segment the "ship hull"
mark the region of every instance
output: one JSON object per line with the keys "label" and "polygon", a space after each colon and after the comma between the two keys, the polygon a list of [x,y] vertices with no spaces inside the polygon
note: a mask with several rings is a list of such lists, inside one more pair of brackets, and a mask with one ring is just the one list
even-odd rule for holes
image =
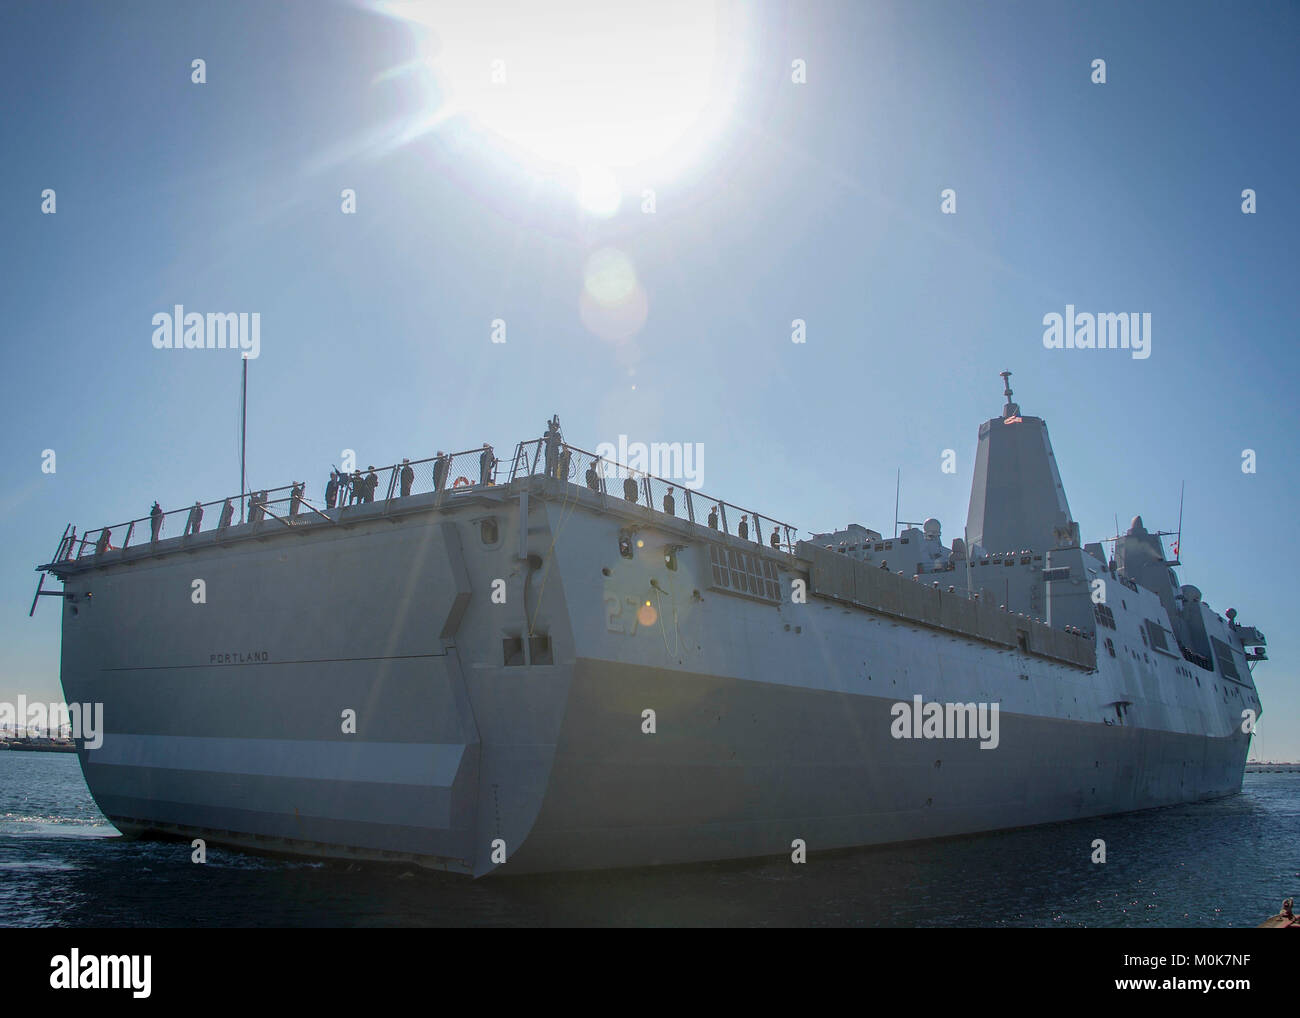
{"label": "ship hull", "polygon": [[[563,721],[553,745],[512,747],[510,767],[497,775],[497,791],[533,785],[535,819],[517,852],[507,853],[502,872],[521,873],[643,866],[788,855],[800,844],[812,852],[952,836],[1109,815],[1219,797],[1240,791],[1248,739],[1207,737],[1003,713],[997,750],[981,750],[977,740],[889,739],[895,700],[584,659],[545,694],[566,699]],[[314,857],[396,861],[464,873],[474,872],[475,825],[451,821],[457,752],[435,743],[407,743],[407,758],[427,758],[408,783],[394,783],[402,759],[384,749],[366,776],[363,753],[337,759],[347,770],[332,775],[322,756],[307,770],[304,757],[317,750],[308,739],[265,743],[258,764],[240,739],[153,738],[138,767],[124,759],[133,741],[116,738],[112,754],[81,753],[85,776],[101,809],[125,834],[171,835],[261,851]],[[395,684],[381,695],[399,696],[411,712],[437,710],[433,698]],[[265,755],[272,745],[299,773],[279,773]],[[190,755],[183,768],[161,766],[167,748]],[[655,704],[655,733],[643,731],[643,704]],[[540,771],[548,774],[543,790],[526,777]],[[482,702],[494,694],[481,687],[474,698]]]}
{"label": "ship hull", "polygon": [[[512,870],[553,870],[678,863],[791,854],[800,841],[808,852],[935,838],[1110,815],[1239,793],[1249,739],[1243,736],[1210,737],[1002,713],[998,748],[982,750],[977,740],[891,739],[893,698],[810,690],[802,687],[652,669],[609,662],[579,661],[545,800],[528,840],[512,865]],[[656,731],[652,736],[640,730],[642,709],[654,704]]]}
{"label": "ship hull", "polygon": [[[1236,718],[1247,696],[1208,673],[1203,683],[1173,659],[1142,660],[1134,649],[1084,666],[1055,650],[1033,654],[944,627],[942,611],[926,623],[816,596],[800,603],[789,593],[814,577],[805,561],[556,482],[534,481],[461,498],[404,499],[399,511],[336,510],[334,525],[202,535],[66,566],[62,681],[68,701],[104,704],[104,745],[78,751],[88,786],[103,812],[123,830],[303,856],[400,862],[474,875],[638,866],[786,855],[956,835],[1114,814],[1222,796],[1239,790],[1249,743]],[[999,706],[996,749],[977,738],[895,738],[894,707],[915,698]],[[743,547],[771,562],[773,580],[755,598],[714,588],[709,547]],[[636,552],[621,556],[619,537],[637,526]],[[1138,639],[1121,618],[1120,647]],[[191,596],[203,578],[205,601]]]}

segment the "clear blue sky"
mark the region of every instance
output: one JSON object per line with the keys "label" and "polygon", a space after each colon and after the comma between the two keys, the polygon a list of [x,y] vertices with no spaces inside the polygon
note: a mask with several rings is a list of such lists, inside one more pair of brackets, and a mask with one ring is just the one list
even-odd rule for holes
{"label": "clear blue sky", "polygon": [[[435,72],[399,69],[428,54],[429,31],[357,4],[7,4],[0,18],[3,153],[0,172],[8,490],[0,495],[1,695],[58,698],[58,606],[48,601],[26,617],[37,574],[68,521],[83,529],[234,492],[238,485],[238,355],[153,349],[151,316],[172,307],[262,314],[262,354],[250,369],[250,482],[262,488],[305,478],[314,497],[345,447],[365,464],[536,437],[553,411],[577,446],[631,439],[703,443],[706,490],[813,529],[892,526],[895,470],[901,466],[903,518],[940,517],[949,538],[964,524],[977,426],[1002,406],[998,371],[1009,367],[1023,412],[1047,418],[1072,509],[1089,541],[1140,512],[1150,528],[1175,526],[1180,482],[1187,481],[1182,578],[1269,635],[1271,661],[1255,670],[1265,709],[1258,747],[1266,757],[1300,759],[1293,551],[1297,497],[1297,162],[1300,14],[1292,4],[871,3],[746,5],[745,32],[726,33],[738,61],[735,100],[715,137],[675,176],[622,173],[632,196],[612,219],[583,211],[562,171],[545,171],[458,115],[402,141],[402,128],[439,112]],[[620,343],[593,336],[578,313],[586,258],[610,245],[630,258],[649,307],[643,328]],[[1043,349],[1043,316],[1065,307],[1153,314],[1153,355]],[[500,12],[482,21],[479,42],[541,76],[582,73]],[[957,190],[957,215],[939,213],[941,189]],[[356,189],[358,214],[340,213],[341,189]],[[656,188],[657,213],[640,212],[641,187]],[[1258,214],[1241,214],[1242,189],[1258,192]],[[807,344],[790,342],[791,319],[807,320]],[[507,321],[507,343],[489,343],[489,322]],[[207,60],[207,84],[190,83],[192,59]],[[56,189],[57,214],[40,214],[43,189]],[[1090,63],[1107,60],[1107,84],[1090,83]],[[957,450],[957,474],[940,472],[943,449]],[[1258,473],[1242,474],[1244,448],[1257,451]],[[791,82],[792,60],[806,60],[807,84]],[[42,450],[56,450],[57,473],[41,473]],[[597,77],[581,84],[598,97],[615,87]],[[594,28],[555,26],[571,42]]]}

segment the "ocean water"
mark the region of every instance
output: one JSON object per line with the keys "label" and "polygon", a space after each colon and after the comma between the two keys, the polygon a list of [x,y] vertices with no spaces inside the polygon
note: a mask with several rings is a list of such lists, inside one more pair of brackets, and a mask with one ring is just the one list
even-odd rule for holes
{"label": "ocean water", "polygon": [[[817,926],[1250,927],[1277,912],[1282,898],[1300,893],[1300,853],[1294,848],[1300,813],[1300,774],[1246,774],[1242,793],[1211,802],[994,834],[809,856],[804,865],[778,860],[476,881],[397,867],[282,860],[209,847],[206,865],[192,864],[188,843],[125,840],[96,809],[72,754],[0,752],[0,925],[77,927],[202,926],[546,926],[550,925]],[[1090,862],[1096,838],[1106,841],[1106,864]]]}

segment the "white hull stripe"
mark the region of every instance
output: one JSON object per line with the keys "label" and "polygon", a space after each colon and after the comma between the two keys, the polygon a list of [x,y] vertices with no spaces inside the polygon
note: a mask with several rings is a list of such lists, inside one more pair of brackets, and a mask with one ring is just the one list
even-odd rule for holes
{"label": "white hull stripe", "polygon": [[463,744],[391,743],[200,737],[106,733],[101,748],[88,752],[88,764],[243,774],[286,778],[431,786],[451,786],[465,750]]}

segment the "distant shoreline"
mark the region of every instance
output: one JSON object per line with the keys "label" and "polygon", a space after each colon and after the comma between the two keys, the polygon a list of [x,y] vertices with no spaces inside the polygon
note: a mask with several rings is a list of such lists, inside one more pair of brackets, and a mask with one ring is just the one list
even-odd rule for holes
{"label": "distant shoreline", "polygon": [[[15,753],[75,753],[77,747],[72,740],[49,740],[49,738],[0,738],[0,754],[5,750],[11,750]],[[1246,774],[1293,774],[1300,771],[1300,763],[1246,763],[1245,769]]]}
{"label": "distant shoreline", "polygon": [[17,739],[0,739],[0,751],[31,752],[47,752],[72,753],[77,750],[71,740],[63,741],[55,741],[44,739],[21,740]]}
{"label": "distant shoreline", "polygon": [[[54,741],[42,738],[24,740],[0,738],[0,751],[76,753],[76,745],[70,740]],[[1291,773],[1300,772],[1300,762],[1248,762],[1245,766],[1245,773]]]}

